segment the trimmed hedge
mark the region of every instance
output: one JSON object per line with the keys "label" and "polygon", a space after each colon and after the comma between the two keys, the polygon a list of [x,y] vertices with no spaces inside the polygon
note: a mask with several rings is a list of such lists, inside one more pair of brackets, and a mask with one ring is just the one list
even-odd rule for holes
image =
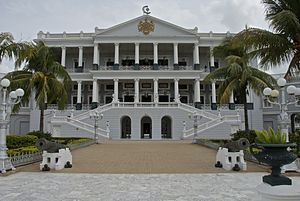
{"label": "trimmed hedge", "polygon": [[38,139],[36,136],[28,135],[8,135],[7,138],[7,148],[10,149],[16,149],[18,148],[31,146],[35,146],[35,144]]}
{"label": "trimmed hedge", "polygon": [[23,147],[15,149],[9,149],[7,152],[8,155],[11,156],[17,154],[33,153],[37,152],[39,151],[36,146],[29,146],[27,147]]}
{"label": "trimmed hedge", "polygon": [[89,138],[73,137],[53,137],[52,140],[53,141],[58,143],[67,145],[68,144],[78,144],[84,142],[92,140]]}
{"label": "trimmed hedge", "polygon": [[245,138],[249,140],[250,144],[255,142],[255,139],[257,135],[256,136],[255,130],[251,130],[249,131],[249,135],[247,135],[245,130],[239,130],[235,133],[231,134],[232,138],[233,141],[238,140],[241,138]]}
{"label": "trimmed hedge", "polygon": [[47,132],[46,133],[39,131],[33,131],[26,134],[27,135],[35,136],[39,139],[44,138],[48,140],[51,140],[52,138],[51,133]]}

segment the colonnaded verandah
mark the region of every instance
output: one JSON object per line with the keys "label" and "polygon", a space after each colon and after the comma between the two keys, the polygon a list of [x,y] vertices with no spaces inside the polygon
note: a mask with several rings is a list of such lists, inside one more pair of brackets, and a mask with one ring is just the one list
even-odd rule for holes
{"label": "colonnaded verandah", "polygon": [[[225,61],[212,55],[212,49],[222,43],[226,37],[235,35],[229,32],[219,33],[208,32],[204,33],[196,27],[192,29],[184,28],[153,16],[146,12],[140,16],[108,28],[95,28],[94,32],[88,33],[82,31],[78,33],[52,33],[40,31],[37,35],[36,42],[41,41],[55,50],[59,57],[59,62],[66,68],[73,82],[71,91],[68,98],[68,108],[62,111],[57,110],[57,105],[49,103],[45,115],[45,131],[49,131],[55,136],[72,136],[95,137],[115,139],[190,139],[197,137],[216,139],[228,139],[232,133],[239,129],[243,129],[243,106],[238,98],[232,94],[228,104],[219,105],[217,90],[221,80],[214,80],[210,83],[203,83],[204,78],[212,71],[225,65]],[[262,98],[257,96],[250,90],[246,97],[249,108],[249,127],[261,130],[265,127],[277,128],[277,120],[278,108],[269,104]],[[10,133],[20,134],[39,129],[39,111],[34,101],[30,101],[29,105],[22,107],[19,113],[12,116],[13,123],[10,127]],[[298,104],[290,106],[290,115],[299,112],[300,108]],[[99,117],[95,136],[95,121],[90,115]],[[258,67],[256,60],[251,60],[251,66]]]}

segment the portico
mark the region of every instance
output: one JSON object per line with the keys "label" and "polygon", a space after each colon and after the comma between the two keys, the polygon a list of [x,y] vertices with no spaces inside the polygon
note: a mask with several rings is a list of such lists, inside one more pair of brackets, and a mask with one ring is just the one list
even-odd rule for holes
{"label": "portico", "polygon": [[[149,77],[136,78],[120,77],[118,78],[114,77],[110,79],[106,77],[96,77],[91,81],[85,81],[79,80],[73,83],[78,86],[72,88],[76,88],[76,102],[72,102],[76,105],[76,110],[81,110],[82,106],[82,99],[85,104],[91,104],[91,109],[96,108],[96,106],[106,104],[112,102],[132,102],[136,103],[143,102],[151,102],[155,103],[164,102],[180,102],[197,106],[195,107],[201,108],[201,104],[207,104],[216,103],[216,100],[215,83],[210,86],[211,90],[212,102],[209,101],[209,96],[203,95],[204,91],[203,84],[200,78],[190,78],[180,77],[182,78],[174,77],[153,77],[155,78]],[[91,93],[82,94],[83,84],[87,85],[91,85],[92,82],[92,86]],[[92,95],[92,102],[85,101]]]}

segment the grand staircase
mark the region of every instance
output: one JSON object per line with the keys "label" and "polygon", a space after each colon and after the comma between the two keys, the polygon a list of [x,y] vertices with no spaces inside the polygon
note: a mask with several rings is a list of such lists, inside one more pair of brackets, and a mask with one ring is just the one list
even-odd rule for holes
{"label": "grand staircase", "polygon": [[[110,127],[109,123],[106,123],[106,128],[96,127],[91,122],[87,123],[86,119],[90,119],[90,113],[96,113],[101,114],[108,111],[113,108],[154,108],[159,107],[166,108],[164,107],[173,108],[177,108],[188,113],[191,117],[196,115],[206,119],[207,121],[204,123],[197,122],[196,121],[197,125],[193,122],[194,126],[188,129],[184,126],[182,137],[184,139],[188,139],[196,136],[194,135],[200,136],[203,132],[207,130],[215,127],[223,123],[233,123],[231,122],[240,123],[241,121],[240,116],[238,113],[235,115],[221,115],[221,113],[215,114],[211,111],[204,110],[196,108],[186,104],[173,102],[167,103],[129,103],[119,102],[115,103],[111,103],[101,106],[97,107],[96,109],[85,111],[81,113],[76,115],[66,116],[62,116],[56,115],[51,118],[51,124],[66,124],[78,129],[81,129],[89,133],[93,139],[95,132],[96,128],[96,135],[100,138],[110,138]],[[193,117],[189,120],[193,121]]]}

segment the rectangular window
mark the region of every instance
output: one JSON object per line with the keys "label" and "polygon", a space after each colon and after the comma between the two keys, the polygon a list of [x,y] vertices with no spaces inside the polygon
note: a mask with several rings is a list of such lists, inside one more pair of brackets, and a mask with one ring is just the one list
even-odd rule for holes
{"label": "rectangular window", "polygon": [[168,89],[169,87],[169,83],[159,83],[158,85],[160,89]]}
{"label": "rectangular window", "polygon": [[151,83],[142,83],[142,88],[145,89],[151,89],[152,87]]}
{"label": "rectangular window", "polygon": [[124,83],[124,89],[130,89],[134,88],[134,83]]}

